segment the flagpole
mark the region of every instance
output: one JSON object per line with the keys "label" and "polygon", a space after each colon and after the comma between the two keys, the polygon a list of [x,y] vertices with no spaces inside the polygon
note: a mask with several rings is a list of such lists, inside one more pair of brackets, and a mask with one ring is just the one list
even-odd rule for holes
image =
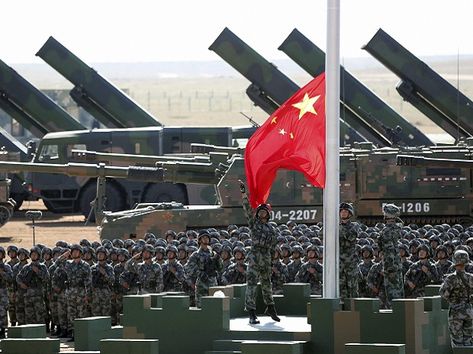
{"label": "flagpole", "polygon": [[323,297],[334,299],[339,297],[339,203],[339,129],[340,73],[340,0],[327,0],[327,41],[326,62],[325,64],[326,72],[326,181],[323,198],[324,238],[323,281]]}

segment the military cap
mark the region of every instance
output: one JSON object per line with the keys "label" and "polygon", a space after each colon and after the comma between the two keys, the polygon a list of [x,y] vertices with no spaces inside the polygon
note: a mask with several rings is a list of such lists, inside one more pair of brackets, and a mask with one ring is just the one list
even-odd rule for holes
{"label": "military cap", "polygon": [[469,253],[463,250],[456,250],[453,256],[453,261],[455,265],[465,265],[469,263]]}
{"label": "military cap", "polygon": [[351,203],[343,202],[339,204],[339,211],[346,210],[353,216],[354,214],[354,208],[352,204]]}
{"label": "military cap", "polygon": [[391,203],[387,204],[384,204],[382,210],[385,218],[389,219],[390,218],[396,218],[400,216],[400,213],[401,209],[397,206]]}

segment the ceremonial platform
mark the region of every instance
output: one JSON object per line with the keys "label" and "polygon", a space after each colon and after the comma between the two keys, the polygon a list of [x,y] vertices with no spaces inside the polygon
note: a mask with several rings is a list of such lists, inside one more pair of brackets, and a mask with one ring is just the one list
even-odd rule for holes
{"label": "ceremonial platform", "polygon": [[[379,310],[379,301],[375,299],[350,299],[342,306],[339,299],[324,299],[310,295],[309,284],[286,284],[284,288],[284,295],[275,296],[276,307],[282,321],[278,323],[261,314],[265,308],[260,295],[257,301],[258,316],[261,322],[257,325],[249,325],[248,318],[243,306],[244,301],[245,285],[212,288],[211,292],[214,296],[202,297],[202,309],[189,308],[189,297],[179,293],[168,293],[128,296],[124,298],[123,326],[112,327],[110,317],[94,317],[75,320],[75,334],[74,353],[107,354],[253,354],[426,354],[473,353],[471,348],[451,351],[447,322],[447,310],[438,295],[415,299],[401,299],[393,301],[393,310]],[[43,325],[18,327],[10,332],[17,338],[9,338],[0,342],[2,354],[57,354],[61,350],[59,340],[45,337]],[[438,287],[432,286],[428,291],[432,294],[438,294]]]}

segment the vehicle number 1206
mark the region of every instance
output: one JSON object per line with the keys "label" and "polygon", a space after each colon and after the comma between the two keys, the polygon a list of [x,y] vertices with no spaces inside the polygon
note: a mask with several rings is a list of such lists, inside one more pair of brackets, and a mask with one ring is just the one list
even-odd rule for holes
{"label": "vehicle number 1206", "polygon": [[285,219],[298,221],[305,220],[310,220],[315,219],[317,212],[317,210],[313,209],[306,209],[304,210],[299,209],[295,210],[288,210],[287,212],[277,211],[271,211],[271,219],[275,220],[279,220]]}

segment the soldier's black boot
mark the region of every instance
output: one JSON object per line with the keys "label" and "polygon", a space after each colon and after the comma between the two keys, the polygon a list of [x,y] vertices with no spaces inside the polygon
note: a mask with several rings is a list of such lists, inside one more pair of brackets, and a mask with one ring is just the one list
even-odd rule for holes
{"label": "soldier's black boot", "polygon": [[11,327],[15,327],[17,324],[17,322],[11,322]]}
{"label": "soldier's black boot", "polygon": [[60,326],[58,324],[57,326],[56,324],[55,329],[53,333],[53,335],[57,336],[61,336],[60,335],[62,331]]}
{"label": "soldier's black boot", "polygon": [[255,310],[249,310],[249,323],[252,324],[259,324],[260,322],[257,317],[256,314]]}
{"label": "soldier's black boot", "polygon": [[51,333],[51,329],[50,322],[48,321],[45,322],[46,329],[46,333],[50,334]]}
{"label": "soldier's black boot", "polygon": [[60,338],[68,338],[68,334],[67,329],[64,329],[60,332],[59,337]]}
{"label": "soldier's black boot", "polygon": [[280,322],[280,318],[278,316],[274,305],[268,305],[265,311],[265,314],[270,316],[274,321],[279,322]]}
{"label": "soldier's black boot", "polygon": [[72,331],[70,331],[67,336],[68,337],[71,339],[67,340],[67,342],[74,342],[75,338],[74,340],[74,332]]}
{"label": "soldier's black boot", "polygon": [[1,329],[0,332],[0,339],[5,339],[5,329]]}

